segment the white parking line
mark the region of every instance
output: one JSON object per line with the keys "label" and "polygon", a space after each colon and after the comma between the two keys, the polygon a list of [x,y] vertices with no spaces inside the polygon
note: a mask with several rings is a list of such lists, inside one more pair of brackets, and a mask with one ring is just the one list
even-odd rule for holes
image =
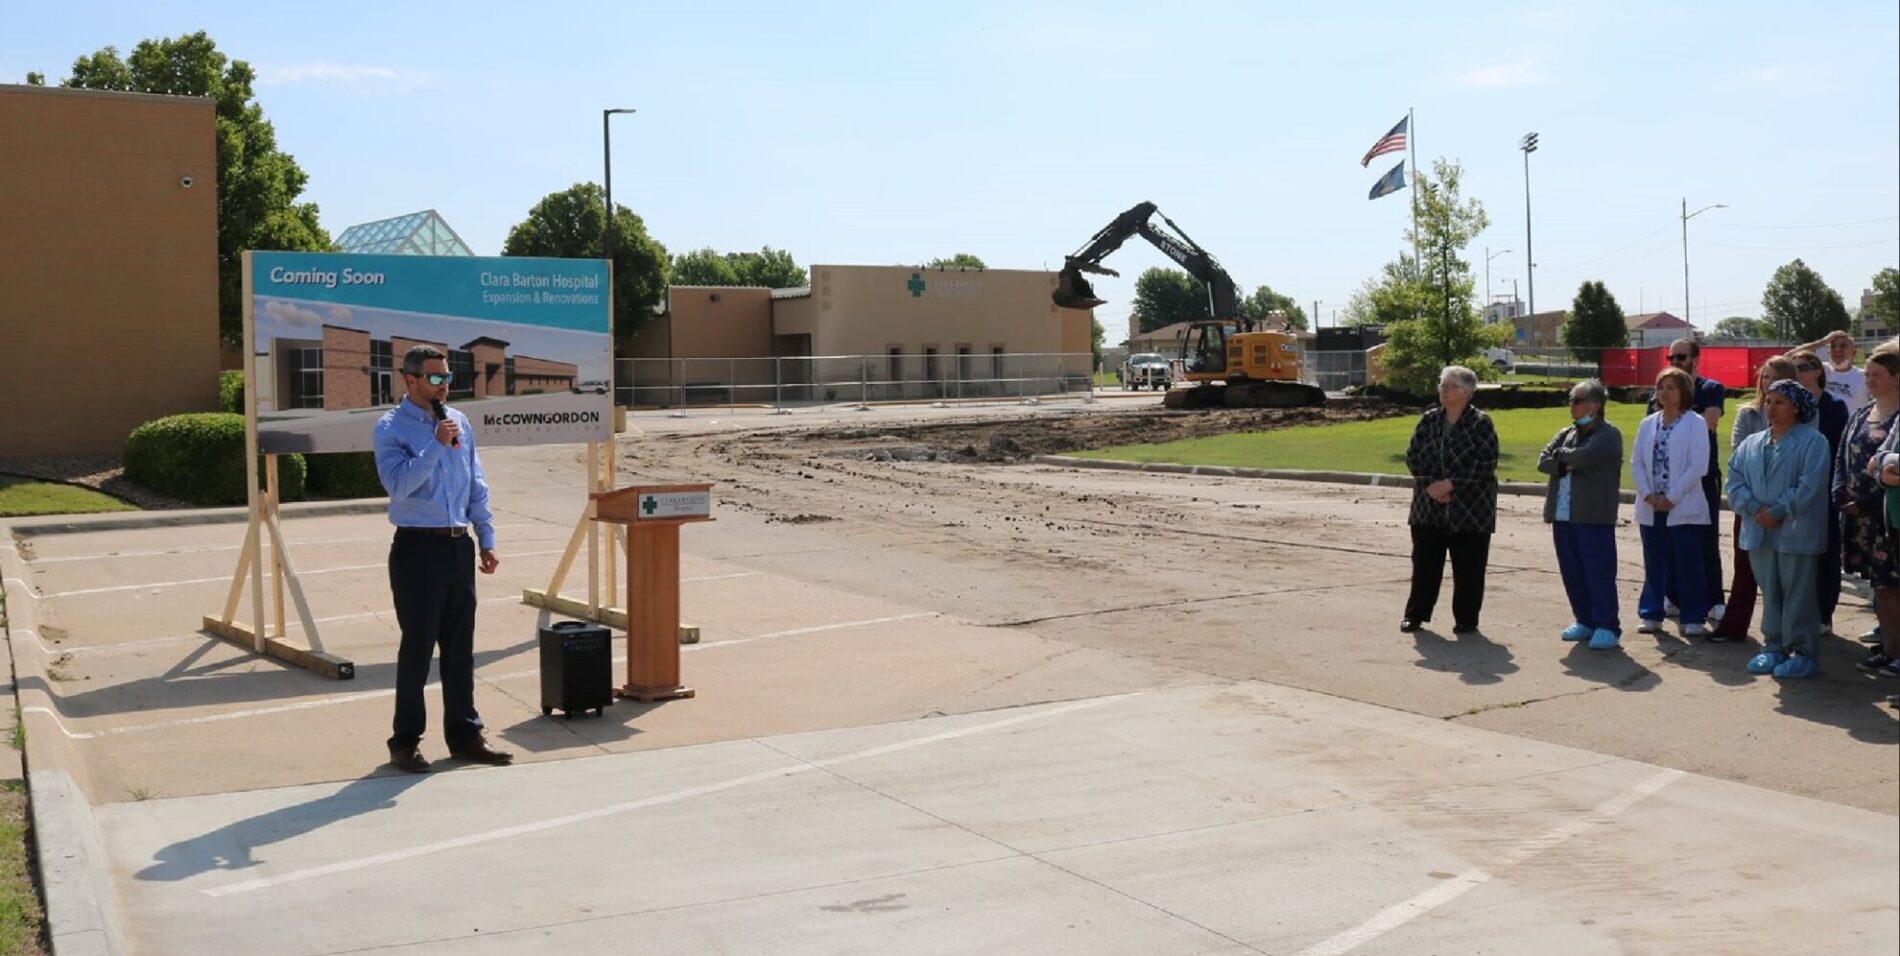
{"label": "white parking line", "polygon": [[856,761],[1000,729],[1096,707],[1137,695],[1129,694],[1073,702],[950,731],[915,738],[818,761],[810,761],[635,800],[616,803],[581,812],[458,837],[395,851],[370,855],[263,878],[242,881],[201,891],[207,896],[223,897],[350,871],[396,863],[425,856],[569,826],[645,808],[675,803],[756,783],[776,780]]}
{"label": "white parking line", "polygon": [[[24,712],[45,714],[52,717],[62,733],[74,740],[87,740],[187,726],[256,717],[350,703],[393,695],[394,688],[314,698],[293,703],[155,722],[106,728],[96,731],[74,731],[67,728],[56,713],[44,707],[26,707]],[[764,634],[682,647],[682,654],[720,648],[762,640],[859,627],[936,615],[932,612],[839,623]],[[495,674],[476,673],[479,680],[489,683],[539,676],[538,668]],[[426,689],[439,689],[439,680],[426,685]],[[613,664],[624,664],[626,657],[613,657]]]}
{"label": "white parking line", "polygon": [[[30,562],[36,565],[113,558],[164,556],[194,553],[236,551],[242,548],[241,544],[215,546],[131,551],[100,552],[90,554],[37,558]],[[390,533],[386,530],[379,534],[307,539],[287,539],[287,545],[296,546],[341,543],[371,540],[388,540]],[[495,526],[496,530],[536,527],[550,527],[553,523],[516,523]]]}
{"label": "white parking line", "polygon": [[1511,846],[1491,871],[1475,868],[1378,913],[1359,925],[1301,951],[1297,956],[1339,956],[1380,937],[1452,901],[1492,879],[1495,874],[1510,870],[1543,852],[1555,847],[1612,818],[1687,774],[1681,770],[1665,769],[1569,822]]}
{"label": "white parking line", "polygon": [[[44,599],[58,598],[136,590],[218,582],[229,583],[232,575],[227,574],[214,577],[168,581],[54,592],[39,595]],[[363,570],[387,567],[387,560],[370,564],[352,565],[301,571],[299,576],[307,576],[330,573]],[[564,549],[526,552],[502,555],[506,557],[522,558],[566,553]]]}

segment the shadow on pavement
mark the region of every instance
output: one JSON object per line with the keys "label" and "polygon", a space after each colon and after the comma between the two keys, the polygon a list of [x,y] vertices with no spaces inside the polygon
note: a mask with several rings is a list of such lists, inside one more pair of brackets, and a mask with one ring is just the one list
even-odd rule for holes
{"label": "shadow on pavement", "polygon": [[426,779],[427,775],[381,770],[349,783],[336,792],[299,804],[238,821],[197,837],[164,847],[155,854],[155,862],[136,874],[137,879],[147,881],[179,881],[212,870],[240,870],[259,865],[252,853],[258,848],[286,840],[365,813],[394,808],[396,796]]}
{"label": "shadow on pavement", "polygon": [[[1567,675],[1608,686],[1620,690],[1647,691],[1661,684],[1661,678],[1646,667],[1629,657],[1622,647],[1611,650],[1591,650],[1586,642],[1571,642],[1569,652],[1561,659]],[[1633,635],[1626,631],[1621,640],[1626,645]]]}
{"label": "shadow on pavement", "polygon": [[[164,673],[156,676],[103,685],[75,693],[61,691],[73,682],[41,685],[57,705],[61,718],[87,718],[112,714],[238,703],[292,702],[306,698],[394,689],[396,662],[358,665],[355,680],[334,681],[273,658],[250,655],[200,666],[195,662],[215,647],[229,646],[214,638],[194,649]],[[534,638],[504,648],[479,650],[473,655],[479,681],[481,667],[536,649]],[[217,672],[240,666],[247,669],[222,676]],[[22,679],[22,686],[38,680],[30,676]],[[264,669],[248,669],[262,663]]]}
{"label": "shadow on pavement", "polygon": [[1481,685],[1499,683],[1507,675],[1519,670],[1509,649],[1484,637],[1482,630],[1449,640],[1428,628],[1414,633],[1415,645],[1421,658],[1414,666],[1446,673],[1456,673],[1466,684]]}

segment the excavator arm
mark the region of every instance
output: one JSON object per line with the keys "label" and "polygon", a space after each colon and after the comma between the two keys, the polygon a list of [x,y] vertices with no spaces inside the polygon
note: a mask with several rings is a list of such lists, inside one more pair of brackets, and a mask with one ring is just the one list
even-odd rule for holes
{"label": "excavator arm", "polygon": [[1181,228],[1163,213],[1160,217],[1172,232],[1157,227],[1150,221],[1159,211],[1153,202],[1142,202],[1121,214],[1074,254],[1066,257],[1053,299],[1060,307],[1085,309],[1101,305],[1105,301],[1095,296],[1092,287],[1083,276],[1083,272],[1116,276],[1120,273],[1101,265],[1102,261],[1118,249],[1132,236],[1139,234],[1208,288],[1210,316],[1217,321],[1238,323],[1245,331],[1252,325],[1240,315],[1237,290],[1233,279],[1211,254],[1192,240]]}

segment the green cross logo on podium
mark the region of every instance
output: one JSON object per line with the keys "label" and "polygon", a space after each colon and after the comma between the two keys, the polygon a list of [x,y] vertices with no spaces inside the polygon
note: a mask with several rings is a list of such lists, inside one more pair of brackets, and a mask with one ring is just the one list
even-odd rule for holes
{"label": "green cross logo on podium", "polygon": [[913,272],[907,284],[908,289],[914,298],[921,297],[926,287],[924,281],[919,273]]}
{"label": "green cross logo on podium", "polygon": [[650,516],[654,514],[657,509],[657,500],[655,496],[651,495],[643,495],[640,504],[640,508],[645,515]]}

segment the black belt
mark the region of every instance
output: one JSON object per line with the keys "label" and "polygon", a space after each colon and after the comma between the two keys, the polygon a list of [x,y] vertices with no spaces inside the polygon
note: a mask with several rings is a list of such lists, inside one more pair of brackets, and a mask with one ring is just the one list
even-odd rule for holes
{"label": "black belt", "polygon": [[460,537],[467,536],[471,530],[466,526],[434,527],[399,526],[398,532],[409,532],[449,537]]}

